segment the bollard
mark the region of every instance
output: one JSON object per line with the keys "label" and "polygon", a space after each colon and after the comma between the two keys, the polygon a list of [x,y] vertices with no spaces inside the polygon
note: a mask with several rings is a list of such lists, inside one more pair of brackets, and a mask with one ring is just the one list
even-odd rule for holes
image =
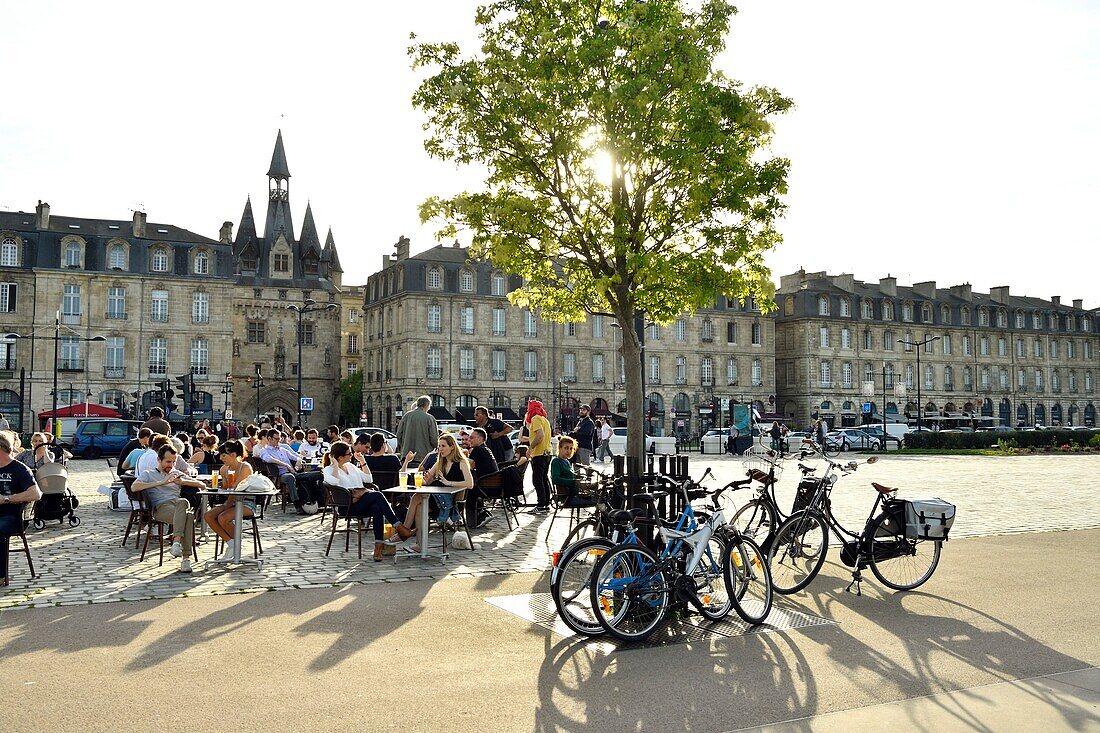
{"label": "bollard", "polygon": [[658,469],[660,474],[665,475],[669,475],[668,466],[668,456],[662,454],[659,458],[658,463],[659,468]]}
{"label": "bollard", "polygon": [[625,455],[613,455],[613,473],[615,477],[621,477],[625,475]]}

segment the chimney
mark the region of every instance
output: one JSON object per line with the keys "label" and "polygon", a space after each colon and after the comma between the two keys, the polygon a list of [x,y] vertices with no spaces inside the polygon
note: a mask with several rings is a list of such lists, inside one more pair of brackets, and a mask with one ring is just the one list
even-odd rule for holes
{"label": "chimney", "polygon": [[233,222],[229,221],[225,221],[220,229],[219,240],[222,244],[230,244],[232,241],[232,236]]}
{"label": "chimney", "polygon": [[998,287],[991,288],[990,295],[991,300],[999,304],[1008,305],[1010,286],[1000,286]]}
{"label": "chimney", "polygon": [[402,234],[395,245],[396,257],[397,261],[401,261],[406,259],[409,257],[410,249],[410,240]]}
{"label": "chimney", "polygon": [[950,287],[950,293],[959,298],[968,301],[972,301],[972,287],[970,283],[966,283],[959,285]]}
{"label": "chimney", "polygon": [[839,288],[849,293],[854,292],[854,276],[851,274],[842,274],[834,277],[834,285]]}
{"label": "chimney", "polygon": [[928,300],[935,300],[937,291],[936,282],[934,281],[925,281],[927,282],[914,283],[913,288],[914,292]]}
{"label": "chimney", "polygon": [[144,212],[135,210],[133,213],[133,236],[137,238],[144,238],[146,235],[146,213]]}
{"label": "chimney", "polygon": [[802,282],[805,282],[805,271],[801,269],[794,273],[786,275],[782,275],[780,279],[780,292],[791,292],[799,289]]}
{"label": "chimney", "polygon": [[1060,296],[1051,296],[1051,301],[1054,306],[1060,306]]}
{"label": "chimney", "polygon": [[39,200],[39,201],[36,207],[36,229],[45,230],[49,228],[50,209],[50,205]]}
{"label": "chimney", "polygon": [[1079,310],[1083,309],[1083,299],[1075,299],[1071,302],[1073,302],[1073,308]]}
{"label": "chimney", "polygon": [[459,240],[456,239],[453,244],[453,247],[457,249],[461,249],[461,245],[459,241]]}
{"label": "chimney", "polygon": [[883,294],[896,297],[897,293],[896,283],[897,283],[896,278],[889,276],[885,278],[880,278],[879,283],[879,289]]}

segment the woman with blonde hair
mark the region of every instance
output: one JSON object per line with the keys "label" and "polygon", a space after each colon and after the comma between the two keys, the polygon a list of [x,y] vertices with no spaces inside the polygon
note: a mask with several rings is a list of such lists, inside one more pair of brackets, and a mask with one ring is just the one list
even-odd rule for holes
{"label": "woman with blonde hair", "polygon": [[[31,440],[31,448],[20,451],[16,459],[31,469],[35,470],[46,464],[55,462],[53,456],[49,450],[48,437],[45,433],[40,432],[32,433]],[[18,441],[18,435],[15,440]]]}
{"label": "woman with blonde hair", "polygon": [[[439,436],[437,447],[438,453],[437,461],[425,472],[423,484],[465,489],[471,489],[473,485],[473,477],[471,465],[467,456],[461,448],[453,434],[444,433]],[[450,520],[455,499],[455,494],[437,495],[436,499],[440,506],[439,521],[441,525]],[[416,534],[420,528],[415,526],[422,496],[413,496],[406,518],[406,526]]]}

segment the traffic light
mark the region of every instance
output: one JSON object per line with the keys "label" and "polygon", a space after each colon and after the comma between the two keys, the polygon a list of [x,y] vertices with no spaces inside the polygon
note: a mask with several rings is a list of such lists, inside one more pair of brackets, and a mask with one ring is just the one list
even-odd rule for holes
{"label": "traffic light", "polygon": [[193,376],[191,372],[177,377],[176,378],[178,388],[183,404],[184,413],[190,413],[192,404],[192,397],[194,389],[193,382]]}

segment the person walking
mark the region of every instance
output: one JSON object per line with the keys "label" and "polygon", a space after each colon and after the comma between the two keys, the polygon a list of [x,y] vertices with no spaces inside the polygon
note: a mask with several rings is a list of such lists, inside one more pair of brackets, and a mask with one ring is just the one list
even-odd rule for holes
{"label": "person walking", "polygon": [[573,456],[573,462],[577,464],[590,465],[596,434],[595,425],[590,416],[590,407],[586,403],[579,406],[580,418],[574,431],[568,434],[576,440],[576,450]]}
{"label": "person walking", "polygon": [[141,426],[143,428],[149,428],[154,433],[168,436],[171,432],[170,424],[164,419],[164,411],[159,407],[153,407],[148,411],[149,419],[144,422]]}
{"label": "person walking", "polygon": [[774,421],[769,432],[771,440],[771,450],[778,452],[781,450],[781,443],[782,431],[780,427],[780,423],[778,421]]}
{"label": "person walking", "polygon": [[397,454],[404,454],[412,451],[415,455],[414,461],[418,463],[424,460],[427,454],[435,450],[439,436],[439,431],[436,419],[429,413],[432,403],[431,398],[425,395],[418,398],[416,402],[416,409],[408,412],[402,417],[397,433],[398,447]]}
{"label": "person walking", "polygon": [[532,400],[528,403],[524,422],[528,429],[527,442],[529,446],[530,463],[532,471],[532,480],[536,494],[536,506],[528,513],[535,514],[548,514],[550,510],[550,495],[551,489],[548,475],[551,458],[551,429],[543,403],[538,400]]}

